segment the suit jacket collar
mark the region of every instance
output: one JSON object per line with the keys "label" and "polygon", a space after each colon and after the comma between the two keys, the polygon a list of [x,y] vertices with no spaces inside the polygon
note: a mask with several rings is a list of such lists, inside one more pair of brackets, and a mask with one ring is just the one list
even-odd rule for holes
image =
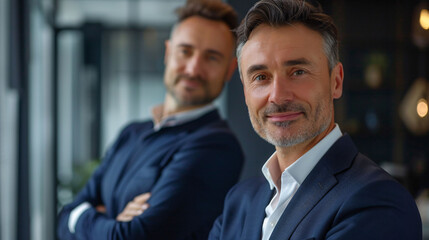
{"label": "suit jacket collar", "polygon": [[337,184],[336,174],[350,167],[354,158],[358,152],[349,135],[346,134],[337,141],[321,159],[305,180],[292,199],[279,220],[270,238],[273,239],[289,239],[300,222],[323,197],[328,192]]}

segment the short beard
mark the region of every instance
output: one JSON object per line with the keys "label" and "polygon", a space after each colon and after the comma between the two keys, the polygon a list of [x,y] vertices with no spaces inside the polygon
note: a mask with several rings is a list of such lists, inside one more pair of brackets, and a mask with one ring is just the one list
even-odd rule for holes
{"label": "short beard", "polygon": [[[168,93],[173,97],[178,105],[182,107],[197,106],[205,105],[211,103],[217,97],[211,97],[210,94],[206,81],[200,77],[190,77],[184,74],[181,74],[176,77],[174,81],[174,85],[173,86],[167,88]],[[176,93],[174,89],[174,86],[176,86],[179,82],[179,81],[183,79],[187,79],[191,81],[195,81],[200,83],[204,92],[203,96],[199,97],[188,97],[190,98],[183,97],[179,97]]]}
{"label": "short beard", "polygon": [[[326,119],[322,124],[319,129],[307,128],[299,128],[297,133],[293,136],[288,133],[287,135],[281,136],[278,138],[273,137],[274,135],[268,129],[263,127],[263,123],[255,117],[251,115],[249,110],[249,115],[254,129],[261,137],[271,144],[278,147],[290,147],[304,142],[317,136],[327,129],[329,125],[330,121],[331,114],[329,112],[329,119]],[[318,119],[323,111],[329,111],[329,109],[322,105],[317,106],[315,115],[315,119],[309,119],[309,114],[307,110],[302,105],[295,103],[288,103],[280,105],[271,104],[264,110],[263,115],[264,117],[262,121],[267,125],[266,115],[274,113],[278,113],[294,111],[303,113],[305,118],[310,122],[310,126],[316,127],[316,119]],[[285,128],[290,128],[296,121],[286,121],[285,122],[281,122],[273,123],[278,127]]]}

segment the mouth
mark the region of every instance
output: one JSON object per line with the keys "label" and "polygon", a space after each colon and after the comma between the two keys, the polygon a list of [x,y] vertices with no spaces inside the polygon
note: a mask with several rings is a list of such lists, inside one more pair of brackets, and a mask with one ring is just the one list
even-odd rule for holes
{"label": "mouth", "polygon": [[203,85],[203,81],[199,79],[194,78],[182,77],[177,80],[177,84],[179,84],[181,85],[188,90],[194,90],[199,88]]}
{"label": "mouth", "polygon": [[284,122],[288,121],[292,121],[296,120],[305,114],[302,112],[281,112],[279,113],[274,113],[266,115],[267,120],[274,123]]}
{"label": "mouth", "polygon": [[183,79],[180,81],[185,88],[191,90],[199,88],[201,85],[202,84],[198,81],[186,79]]}

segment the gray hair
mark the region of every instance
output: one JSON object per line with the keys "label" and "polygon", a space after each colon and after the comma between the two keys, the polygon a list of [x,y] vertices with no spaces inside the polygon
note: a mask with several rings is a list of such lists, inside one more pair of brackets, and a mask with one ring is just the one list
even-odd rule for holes
{"label": "gray hair", "polygon": [[308,3],[304,0],[261,0],[250,9],[236,31],[238,40],[236,53],[238,61],[238,65],[240,73],[241,52],[244,45],[247,41],[252,31],[258,26],[262,24],[266,24],[275,27],[300,23],[309,28],[320,33],[323,39],[323,46],[325,54],[328,60],[329,72],[333,69],[339,61],[338,36],[338,31],[331,17],[324,13],[323,12],[320,6],[316,7]]}

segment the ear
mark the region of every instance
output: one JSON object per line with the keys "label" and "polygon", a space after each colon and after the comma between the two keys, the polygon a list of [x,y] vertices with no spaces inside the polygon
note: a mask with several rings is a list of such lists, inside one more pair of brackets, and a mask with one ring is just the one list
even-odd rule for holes
{"label": "ear", "polygon": [[164,63],[166,66],[167,62],[170,52],[170,40],[166,40],[165,43],[165,48],[164,59]]}
{"label": "ear", "polygon": [[344,76],[343,67],[342,63],[338,63],[332,70],[331,75],[331,88],[333,99],[338,99],[342,96],[343,86],[343,80]]}
{"label": "ear", "polygon": [[237,59],[238,58],[234,57],[233,58],[229,64],[226,77],[226,81],[229,81],[231,79],[234,72],[237,67]]}

